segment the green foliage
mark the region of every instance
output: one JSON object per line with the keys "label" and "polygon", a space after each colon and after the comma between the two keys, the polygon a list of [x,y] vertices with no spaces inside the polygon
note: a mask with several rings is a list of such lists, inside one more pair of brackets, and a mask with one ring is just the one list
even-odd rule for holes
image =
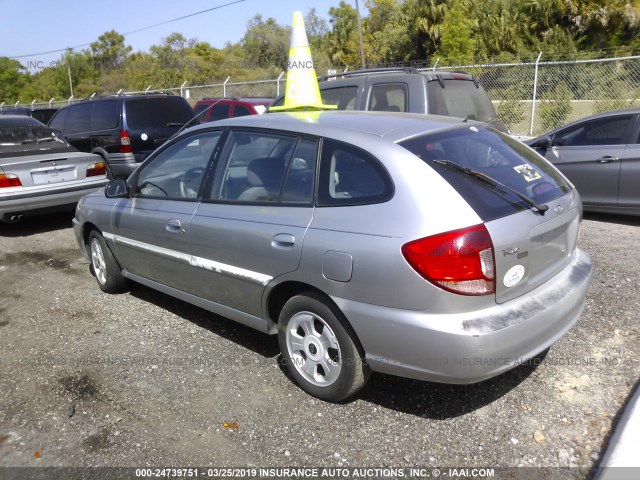
{"label": "green foliage", "polygon": [[246,32],[241,42],[245,54],[245,58],[251,63],[261,68],[265,68],[271,66],[276,66],[281,69],[286,69],[288,61],[289,46],[290,40],[290,28],[281,26],[272,18],[268,18],[265,22],[261,15],[255,15],[248,23]]}
{"label": "green foliage", "polygon": [[473,62],[476,49],[476,42],[472,33],[474,29],[474,25],[473,21],[469,15],[469,10],[465,0],[454,0],[454,1],[444,17],[440,31],[440,39],[439,46],[436,51],[435,55],[440,58],[440,63],[447,65],[460,65],[469,64]]}
{"label": "green foliage", "polygon": [[565,123],[572,109],[571,102],[573,97],[570,89],[565,82],[559,82],[553,90],[545,93],[541,98],[540,107],[539,111],[543,130],[548,130]]}
{"label": "green foliage", "polygon": [[496,110],[498,117],[505,125],[512,126],[519,124],[526,119],[525,112],[525,108],[522,101],[524,99],[523,92],[515,87],[509,87],[500,92],[500,103],[498,103]]}
{"label": "green foliage", "polygon": [[[604,52],[625,55],[636,53],[640,48],[640,3],[636,0],[482,0],[364,0],[367,15],[362,17],[363,45],[367,67],[412,62],[431,65],[440,57],[439,65],[454,66],[484,62],[506,63],[535,60],[539,52],[543,52],[543,60],[553,60],[602,57]],[[273,19],[256,15],[248,22],[244,36],[238,43],[228,43],[222,50],[175,32],[147,51],[133,53],[124,36],[113,30],[102,33],[86,50],[65,52],[56,65],[31,74],[16,60],[0,58],[0,101],[9,102],[69,98],[72,84],[75,98],[124,90],[139,90],[178,87],[186,81],[188,85],[220,83],[230,76],[236,81],[277,77],[287,66],[291,26],[280,25]],[[326,69],[359,68],[361,61],[355,2],[342,0],[326,12],[328,20],[311,8],[305,17],[305,24],[317,72],[321,74]],[[541,79],[542,91],[563,79],[573,98],[593,100],[597,110],[620,106],[625,103],[599,97],[609,79],[633,85],[629,72],[600,73],[599,69],[590,65],[569,75],[559,71],[560,77]],[[495,93],[507,99],[500,106],[502,116],[520,119],[519,104],[503,95],[511,95],[508,87],[523,80],[516,77],[512,80],[496,79],[497,85],[490,84]],[[480,71],[482,84],[492,74]],[[623,91],[618,98],[630,98],[630,94]],[[553,110],[551,101],[549,97],[545,108]]]}
{"label": "green foliage", "polygon": [[23,72],[24,68],[18,61],[4,57],[0,57],[0,102],[14,102],[18,99],[18,95],[23,86],[28,82],[28,74]]}

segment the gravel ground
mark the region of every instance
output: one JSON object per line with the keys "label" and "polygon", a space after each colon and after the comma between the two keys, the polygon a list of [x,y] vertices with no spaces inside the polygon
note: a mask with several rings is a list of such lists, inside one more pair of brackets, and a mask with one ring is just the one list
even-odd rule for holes
{"label": "gravel ground", "polygon": [[471,386],[438,385],[377,374],[355,399],[343,404],[324,403],[305,394],[290,381],[279,366],[277,340],[139,285],[124,295],[101,294],[74,240],[69,213],[0,227],[0,466],[322,466],[577,467],[572,476],[582,478],[598,461],[621,408],[640,376],[640,219],[586,214],[580,244],[594,259],[594,275],[585,312],[576,325],[536,366],[524,365],[497,378]]}

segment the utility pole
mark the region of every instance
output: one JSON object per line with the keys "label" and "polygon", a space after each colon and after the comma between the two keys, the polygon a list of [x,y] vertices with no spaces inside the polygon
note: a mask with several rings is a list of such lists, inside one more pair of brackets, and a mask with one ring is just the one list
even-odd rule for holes
{"label": "utility pole", "polygon": [[70,66],[68,63],[68,76],[69,80],[70,88],[71,97],[73,97],[73,88],[71,75]]}
{"label": "utility pole", "polygon": [[361,21],[358,0],[355,0],[356,8],[357,20],[357,24],[359,36],[360,53],[361,61],[361,68],[364,69],[366,68],[365,63],[365,57],[364,52],[363,39]]}

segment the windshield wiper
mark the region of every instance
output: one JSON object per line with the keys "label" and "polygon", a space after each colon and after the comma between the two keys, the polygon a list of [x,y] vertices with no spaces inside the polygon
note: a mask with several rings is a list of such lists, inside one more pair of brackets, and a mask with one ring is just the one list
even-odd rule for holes
{"label": "windshield wiper", "polygon": [[504,193],[510,192],[518,197],[529,207],[536,210],[543,215],[549,209],[548,205],[538,204],[529,197],[483,173],[469,168],[452,161],[446,160],[435,159],[431,161],[440,164],[446,167],[450,167],[458,171],[466,174],[483,182]]}

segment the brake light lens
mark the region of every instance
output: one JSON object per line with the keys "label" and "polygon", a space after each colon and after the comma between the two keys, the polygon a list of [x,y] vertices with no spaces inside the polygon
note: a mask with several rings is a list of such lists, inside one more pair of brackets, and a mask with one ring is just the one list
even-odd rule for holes
{"label": "brake light lens", "polygon": [[87,168],[86,173],[86,177],[90,177],[94,176],[105,175],[106,173],[106,166],[104,162],[95,162],[97,163],[90,164]]}
{"label": "brake light lens", "polygon": [[17,175],[13,174],[0,174],[0,188],[17,187],[22,186],[21,182]]}
{"label": "brake light lens", "polygon": [[119,133],[120,143],[120,147],[119,149],[120,153],[130,153],[132,152],[131,141],[130,136],[128,131],[124,129],[122,129]]}
{"label": "brake light lens", "polygon": [[481,224],[463,229],[447,232],[413,241],[406,244],[402,247],[403,256],[416,272],[432,283],[446,290],[463,295],[485,295],[495,293],[495,264],[493,243],[485,225]]}

